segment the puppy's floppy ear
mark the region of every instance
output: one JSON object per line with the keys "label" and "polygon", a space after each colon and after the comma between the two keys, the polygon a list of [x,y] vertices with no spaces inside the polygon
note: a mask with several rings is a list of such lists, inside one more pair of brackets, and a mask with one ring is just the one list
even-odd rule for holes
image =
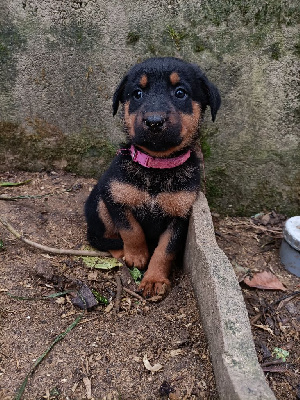
{"label": "puppy's floppy ear", "polygon": [[127,74],[122,80],[118,86],[113,96],[113,106],[112,104],[113,110],[113,116],[115,116],[118,110],[119,104],[119,102],[123,102],[124,101],[123,99],[124,89],[128,79],[128,78]]}
{"label": "puppy's floppy ear", "polygon": [[220,107],[221,103],[221,98],[218,90],[216,86],[208,80],[205,74],[200,70],[198,66],[195,66],[196,70],[197,78],[198,81],[200,81],[201,88],[204,93],[204,95],[200,100],[203,107],[204,105],[204,111],[207,105],[209,105],[211,109],[212,122],[213,121],[215,121],[216,115]]}

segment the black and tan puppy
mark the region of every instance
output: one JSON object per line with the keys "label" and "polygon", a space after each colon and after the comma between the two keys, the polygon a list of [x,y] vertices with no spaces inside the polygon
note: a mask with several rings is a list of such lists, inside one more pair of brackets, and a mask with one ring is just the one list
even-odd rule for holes
{"label": "black and tan puppy", "polygon": [[134,66],[123,79],[116,90],[113,100],[113,113],[116,115],[120,101],[124,106],[124,123],[127,136],[127,143],[118,153],[91,193],[85,205],[85,210],[88,228],[88,241],[99,250],[108,250],[116,257],[124,257],[128,266],[143,269],[148,268],[140,285],[145,297],[165,292],[171,284],[168,278],[172,263],[176,255],[184,246],[190,212],[199,190],[200,182],[200,173],[199,160],[194,149],[198,134],[199,125],[206,107],[210,106],[213,121],[220,106],[220,97],[217,89],[197,66],[175,58],[152,58]]}

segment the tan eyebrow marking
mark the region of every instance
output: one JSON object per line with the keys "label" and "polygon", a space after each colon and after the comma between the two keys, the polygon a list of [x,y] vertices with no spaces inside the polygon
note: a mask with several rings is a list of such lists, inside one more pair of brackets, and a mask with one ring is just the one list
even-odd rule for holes
{"label": "tan eyebrow marking", "polygon": [[145,88],[148,82],[148,79],[146,74],[143,74],[140,80],[140,86],[143,88]]}
{"label": "tan eyebrow marking", "polygon": [[179,83],[180,79],[180,77],[178,73],[176,72],[172,72],[170,76],[170,81],[172,85],[177,85],[175,84]]}

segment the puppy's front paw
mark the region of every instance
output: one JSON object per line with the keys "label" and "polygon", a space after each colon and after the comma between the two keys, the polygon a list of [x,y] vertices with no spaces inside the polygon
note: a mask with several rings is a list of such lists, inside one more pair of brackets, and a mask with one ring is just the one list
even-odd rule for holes
{"label": "puppy's front paw", "polygon": [[131,251],[125,248],[124,251],[125,255],[125,261],[128,267],[135,267],[139,269],[145,269],[148,263],[149,258],[149,254],[148,249],[138,249],[140,250]]}
{"label": "puppy's front paw", "polygon": [[143,296],[146,298],[156,297],[159,299],[164,297],[169,291],[171,286],[170,281],[166,277],[157,275],[155,276],[149,274],[147,277],[147,272],[139,286],[139,289],[143,292]]}

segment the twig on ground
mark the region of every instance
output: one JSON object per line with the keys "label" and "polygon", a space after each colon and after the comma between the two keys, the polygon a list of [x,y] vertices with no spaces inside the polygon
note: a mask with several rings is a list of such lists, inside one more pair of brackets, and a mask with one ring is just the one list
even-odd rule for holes
{"label": "twig on ground", "polygon": [[290,297],[293,297],[300,294],[300,291],[294,291],[294,292],[282,296],[278,299],[273,302],[272,302],[270,306],[276,305],[277,304],[286,299]]}
{"label": "twig on ground", "polygon": [[27,199],[39,199],[45,197],[53,196],[55,194],[51,193],[46,193],[48,194],[38,195],[26,195],[10,196],[3,194],[5,195],[0,195],[0,200],[11,201]]}
{"label": "twig on ground", "polygon": [[280,227],[274,227],[270,228],[266,226],[255,225],[253,221],[240,221],[238,222],[233,223],[234,226],[247,226],[254,229],[265,232],[272,233],[278,235],[278,237],[282,237],[282,228]]}
{"label": "twig on ground", "polygon": [[273,365],[278,365],[282,364],[285,365],[285,362],[282,360],[274,360],[260,364],[262,366],[260,367],[265,367]]}
{"label": "twig on ground", "polygon": [[147,299],[144,298],[137,293],[132,291],[129,289],[125,287],[123,287],[123,290],[132,296],[143,302],[145,302]]}
{"label": "twig on ground", "polygon": [[115,312],[118,313],[120,309],[120,306],[122,291],[123,288],[121,280],[119,275],[117,275],[115,276],[116,282],[117,290],[115,302]]}
{"label": "twig on ground", "polygon": [[118,258],[118,261],[122,264],[122,268],[120,268],[120,276],[123,287],[124,286],[133,291],[134,291],[136,287],[136,283],[133,278],[131,274],[130,270],[123,259],[122,258]]}
{"label": "twig on ground", "polygon": [[[133,290],[129,289],[125,284],[129,284],[128,283],[127,279],[130,280],[130,285],[134,286],[135,284],[134,280],[133,279],[130,274],[129,269],[123,259],[119,258],[118,260],[120,261],[123,266],[121,269],[121,274],[124,269],[126,271],[123,277],[122,274],[121,277],[121,282],[123,287],[122,288],[124,291],[137,299],[143,302],[144,302],[147,300]],[[111,282],[116,286],[117,286],[116,282]],[[127,278],[123,280],[124,277],[126,277]]]}
{"label": "twig on ground", "polygon": [[82,250],[62,249],[45,246],[25,238],[6,221],[0,216],[0,221],[6,229],[10,231],[14,236],[22,241],[28,245],[29,245],[36,248],[48,253],[63,255],[85,256],[94,257],[109,257],[111,253],[96,251]]}
{"label": "twig on ground", "polygon": [[[129,289],[125,286],[124,285],[122,289],[127,293],[139,300],[146,303],[147,299],[142,297],[142,296],[135,292]],[[117,286],[116,282],[112,279],[114,278],[107,277],[107,279],[109,279],[113,285]]]}
{"label": "twig on ground", "polygon": [[[60,192],[53,192],[37,195],[25,195],[9,196],[5,194],[0,195],[0,200],[11,201],[27,199],[40,199],[46,197],[55,196],[53,195],[58,195],[70,192],[74,189],[73,188],[69,188]],[[26,181],[23,183],[11,185],[6,185],[8,186],[19,186],[25,184],[30,181]],[[5,185],[1,185],[0,183],[0,187]]]}

